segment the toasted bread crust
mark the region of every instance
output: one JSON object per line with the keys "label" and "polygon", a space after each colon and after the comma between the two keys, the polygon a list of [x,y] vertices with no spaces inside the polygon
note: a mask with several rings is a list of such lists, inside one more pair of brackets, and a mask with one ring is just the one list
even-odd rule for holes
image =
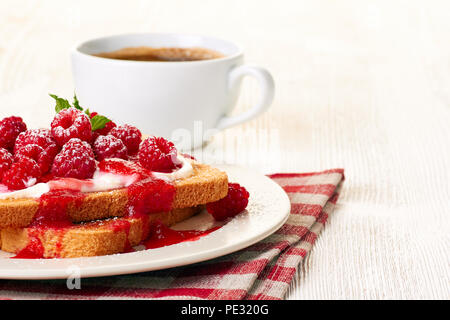
{"label": "toasted bread crust", "polygon": [[[228,179],[226,173],[207,165],[194,162],[193,165],[194,173],[191,177],[174,182],[176,191],[172,207],[173,209],[186,208],[208,203],[218,200],[226,196],[228,188]],[[69,205],[68,210],[68,216],[74,223],[116,217],[120,217],[124,216],[128,198],[127,189],[119,189],[110,191],[89,193],[82,201],[81,205],[75,207],[75,205]],[[28,226],[32,221],[39,207],[39,203],[37,199],[9,199],[7,200],[0,200],[0,228],[23,228]]]}
{"label": "toasted bread crust", "polygon": [[[46,229],[38,232],[38,236],[44,248],[44,258],[69,258],[95,256],[112,254],[124,252],[128,241],[129,245],[134,246],[146,239],[148,235],[148,226],[155,221],[159,221],[169,226],[189,218],[201,210],[200,206],[190,208],[176,209],[169,212],[150,214],[148,219],[136,218],[115,218],[87,223],[60,229]],[[17,253],[21,250],[26,247],[30,239],[30,234],[35,234],[37,229],[33,228],[8,228],[0,231],[1,245],[2,250],[13,253]],[[128,221],[130,227],[128,232],[121,230],[117,231],[112,226],[119,221]]]}

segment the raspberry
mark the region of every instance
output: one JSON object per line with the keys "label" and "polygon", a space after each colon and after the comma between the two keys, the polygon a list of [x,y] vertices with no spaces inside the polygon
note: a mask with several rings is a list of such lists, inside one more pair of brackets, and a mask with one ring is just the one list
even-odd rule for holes
{"label": "raspberry", "polygon": [[127,148],[129,154],[132,155],[136,154],[139,150],[139,146],[141,142],[142,136],[140,130],[133,126],[125,124],[117,127],[112,128],[109,133],[109,134],[118,138],[124,143]]}
{"label": "raspberry", "polygon": [[161,137],[151,136],[142,142],[139,152],[139,163],[145,168],[152,171],[166,172],[170,172],[175,169],[178,162],[177,155],[177,151],[172,142],[168,141]]}
{"label": "raspberry", "polygon": [[0,148],[0,180],[1,180],[4,174],[10,167],[13,163],[14,161],[13,157],[9,151],[3,148]]}
{"label": "raspberry", "polygon": [[49,129],[32,129],[21,133],[17,138],[14,148],[14,157],[24,156],[29,157],[35,160],[41,168],[42,174],[44,174],[48,172],[55,157],[59,150],[58,146],[52,137]]}
{"label": "raspberry", "polygon": [[215,202],[209,203],[205,206],[207,210],[216,220],[221,221],[234,216],[243,211],[246,207],[248,203],[249,194],[247,190],[243,187],[236,183],[228,183],[228,193],[226,197],[222,199]]}
{"label": "raspberry", "polygon": [[16,162],[12,164],[9,170],[5,172],[2,181],[9,189],[13,190],[17,190],[26,188],[35,184],[37,180],[41,176],[39,167],[37,163],[33,160],[26,157],[22,157]]}
{"label": "raspberry", "polygon": [[77,138],[72,138],[64,145],[60,153],[56,155],[50,172],[55,176],[60,177],[68,177],[80,179],[87,179],[92,178],[96,168],[96,164],[93,151],[89,144]]}
{"label": "raspberry", "polygon": [[51,132],[53,137],[58,145],[62,146],[68,141],[72,138],[77,138],[83,141],[90,141],[92,134],[91,128],[92,129],[90,121],[87,115],[79,110],[73,108],[69,108],[61,111],[56,115],[51,124]]}
{"label": "raspberry", "polygon": [[5,148],[11,150],[14,146],[16,139],[19,134],[27,129],[26,125],[20,117],[11,116],[4,119],[0,121],[0,147]]}
{"label": "raspberry", "polygon": [[35,160],[40,168],[42,176],[43,175],[48,172],[51,166],[56,155],[56,149],[45,149],[37,144],[29,144],[24,146],[17,150],[14,156],[17,160],[23,157],[27,157],[31,159]]}
{"label": "raspberry", "polygon": [[91,146],[88,143],[77,138],[72,138],[63,146],[63,150],[65,148],[66,150],[71,149],[79,149],[82,153],[86,153],[90,157],[95,158],[95,155],[93,151]]}
{"label": "raspberry", "polygon": [[98,161],[109,158],[114,158],[127,159],[127,149],[123,142],[119,139],[115,137],[110,135],[104,136],[99,136],[93,144],[93,148],[96,155]]}
{"label": "raspberry", "polygon": [[24,146],[31,144],[36,144],[44,149],[48,149],[48,152],[53,152],[56,154],[59,150],[55,140],[52,137],[50,129],[30,129],[19,134],[15,143],[14,148],[14,153],[15,153]]}

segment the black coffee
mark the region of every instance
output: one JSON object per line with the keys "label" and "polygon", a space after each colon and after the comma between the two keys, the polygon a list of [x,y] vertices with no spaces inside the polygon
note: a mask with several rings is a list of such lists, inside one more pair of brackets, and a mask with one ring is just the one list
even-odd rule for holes
{"label": "black coffee", "polygon": [[173,62],[178,61],[192,61],[216,59],[224,57],[224,55],[216,51],[209,49],[197,47],[189,48],[179,48],[171,47],[157,48],[141,46],[142,47],[128,47],[109,52],[105,52],[92,55],[105,58],[124,60],[147,61]]}

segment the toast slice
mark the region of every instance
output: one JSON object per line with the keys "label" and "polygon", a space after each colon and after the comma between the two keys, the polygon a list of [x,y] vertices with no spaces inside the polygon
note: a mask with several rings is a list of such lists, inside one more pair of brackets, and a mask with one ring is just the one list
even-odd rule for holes
{"label": "toast slice", "polygon": [[[16,254],[28,246],[32,241],[37,242],[38,249],[43,258],[67,258],[82,257],[106,255],[125,252],[129,248],[137,245],[147,238],[149,234],[150,225],[158,220],[165,225],[169,226],[187,219],[197,213],[201,210],[201,206],[187,208],[175,209],[169,212],[150,214],[145,217],[133,218],[113,218],[85,223],[58,229],[33,227],[23,228],[8,228],[0,230],[1,248],[2,250]],[[36,251],[36,242],[33,249]]]}
{"label": "toast slice", "polygon": [[[172,206],[173,209],[187,208],[216,201],[226,196],[228,191],[228,179],[226,174],[218,169],[194,161],[192,164],[194,172],[192,176],[174,182],[175,188],[175,194]],[[115,217],[123,217],[126,213],[126,208],[128,201],[128,193],[126,188],[102,192],[95,192],[87,194],[80,204],[69,204],[67,211],[68,216],[72,222],[76,223],[103,219]],[[38,199],[27,198],[29,199],[12,199],[0,200],[0,229],[11,228],[24,228],[30,225],[39,207],[39,203]]]}

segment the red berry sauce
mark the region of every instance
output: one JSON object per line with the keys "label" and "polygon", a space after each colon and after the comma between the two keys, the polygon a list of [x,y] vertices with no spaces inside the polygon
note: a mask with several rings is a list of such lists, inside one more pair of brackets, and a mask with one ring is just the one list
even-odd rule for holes
{"label": "red berry sauce", "polygon": [[175,194],[175,186],[168,182],[157,178],[152,177],[136,182],[128,187],[128,217],[139,217],[148,214],[163,212],[167,212],[171,210],[173,201]]}
{"label": "red berry sauce", "polygon": [[130,176],[133,175],[138,175],[139,179],[140,180],[148,178],[152,176],[151,172],[142,167],[134,161],[128,161],[121,159],[106,159],[98,162],[98,169],[103,172],[113,173],[114,174]]}
{"label": "red berry sauce", "polygon": [[58,190],[52,190],[42,195],[39,199],[39,209],[35,215],[30,227],[47,228],[51,228],[55,229],[69,227],[73,225],[68,215],[68,210],[69,206],[80,206],[85,196],[85,194],[74,190],[60,189]]}
{"label": "red berry sauce", "polygon": [[105,159],[99,163],[98,167],[101,171],[124,175],[139,175],[139,180],[127,187],[128,196],[127,217],[140,217],[147,214],[162,212],[167,212],[172,210],[172,205],[175,194],[175,186],[170,182],[156,177],[150,172],[135,162],[118,159]]}
{"label": "red berry sauce", "polygon": [[36,259],[43,258],[44,256],[44,248],[40,239],[38,230],[32,229],[31,229],[28,234],[29,239],[27,245],[14,256],[10,258],[23,259]]}
{"label": "red berry sauce", "polygon": [[115,219],[109,226],[115,233],[124,232],[126,236],[126,240],[125,245],[123,252],[126,253],[135,251],[131,246],[129,240],[129,235],[131,224],[129,221],[122,219]]}
{"label": "red berry sauce", "polygon": [[151,249],[158,248],[175,244],[187,241],[195,241],[202,237],[207,235],[220,228],[220,226],[209,229],[204,231],[194,230],[185,230],[179,231],[171,229],[162,223],[160,222],[155,222],[150,229],[150,235],[144,243],[146,249]]}
{"label": "red berry sauce", "polygon": [[31,259],[44,258],[44,248],[40,239],[40,236],[44,234],[46,230],[52,229],[58,233],[58,240],[56,244],[56,256],[58,256],[62,249],[62,241],[65,233],[69,227],[74,226],[68,215],[68,210],[69,206],[79,206],[86,195],[78,191],[61,189],[59,190],[52,190],[42,195],[39,199],[39,208],[35,215],[28,231],[29,240],[27,246],[24,248],[16,255],[12,258]]}

